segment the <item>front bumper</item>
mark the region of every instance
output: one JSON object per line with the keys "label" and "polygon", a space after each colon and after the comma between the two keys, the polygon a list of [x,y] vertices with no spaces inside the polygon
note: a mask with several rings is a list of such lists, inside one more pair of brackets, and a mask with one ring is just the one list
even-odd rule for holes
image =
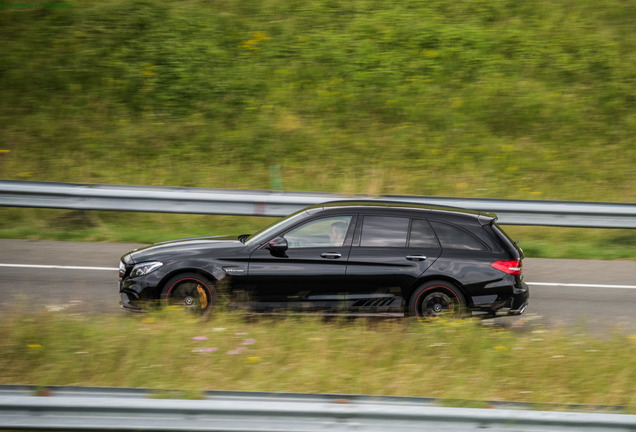
{"label": "front bumper", "polygon": [[156,282],[152,278],[142,277],[132,279],[127,277],[120,281],[119,287],[120,301],[120,306],[124,309],[136,312],[141,312],[153,309],[159,302],[159,296],[157,292]]}
{"label": "front bumper", "polygon": [[143,312],[144,308],[141,306],[141,302],[137,296],[133,293],[124,292],[120,292],[120,304],[121,308],[134,312]]}

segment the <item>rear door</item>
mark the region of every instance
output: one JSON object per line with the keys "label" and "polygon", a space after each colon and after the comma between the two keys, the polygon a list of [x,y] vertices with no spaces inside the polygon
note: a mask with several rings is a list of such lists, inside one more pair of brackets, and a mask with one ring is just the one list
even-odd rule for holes
{"label": "rear door", "polygon": [[389,308],[402,309],[402,293],[410,288],[436,260],[441,252],[440,245],[427,220],[418,218],[412,218],[396,215],[392,216],[366,214],[360,217],[354,238],[347,268],[346,280],[349,288],[349,298],[358,302],[350,302],[353,308],[385,306]]}

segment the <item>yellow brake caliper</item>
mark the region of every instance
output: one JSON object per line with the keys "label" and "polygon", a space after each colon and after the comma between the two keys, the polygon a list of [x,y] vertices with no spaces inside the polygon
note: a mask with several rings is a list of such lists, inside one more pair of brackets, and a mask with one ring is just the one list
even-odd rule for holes
{"label": "yellow brake caliper", "polygon": [[208,304],[208,301],[207,296],[205,291],[199,283],[197,286],[197,292],[198,292],[201,305],[201,309],[206,309]]}

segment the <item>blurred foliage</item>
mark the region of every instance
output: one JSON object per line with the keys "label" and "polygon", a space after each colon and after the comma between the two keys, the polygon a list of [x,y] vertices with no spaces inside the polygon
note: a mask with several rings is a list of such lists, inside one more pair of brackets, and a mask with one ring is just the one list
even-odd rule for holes
{"label": "blurred foliage", "polygon": [[84,0],[63,8],[0,8],[3,53],[0,74],[0,177],[7,179],[269,189],[269,166],[280,165],[285,189],[348,193],[483,196],[489,197],[634,201],[636,148],[631,142],[636,131],[636,4],[619,0],[601,2],[568,0],[520,2],[515,0],[403,1],[398,2],[313,0],[185,0],[171,3],[157,0]]}
{"label": "blurred foliage", "polygon": [[483,321],[441,321],[423,324],[407,320],[330,320],[305,316],[250,319],[226,312],[216,314],[208,323],[192,322],[170,311],[141,316],[83,315],[76,305],[50,305],[51,312],[38,313],[15,310],[0,315],[0,384],[81,385],[115,387],[137,387],[157,389],[157,397],[184,397],[200,395],[203,390],[221,390],[410,396],[443,398],[447,404],[465,406],[466,401],[504,400],[548,404],[544,409],[555,409],[554,403],[568,404],[621,405],[632,414],[636,406],[634,359],[636,352],[636,337],[621,331],[598,338],[576,329],[544,329],[529,317],[512,321],[514,331],[487,327]]}

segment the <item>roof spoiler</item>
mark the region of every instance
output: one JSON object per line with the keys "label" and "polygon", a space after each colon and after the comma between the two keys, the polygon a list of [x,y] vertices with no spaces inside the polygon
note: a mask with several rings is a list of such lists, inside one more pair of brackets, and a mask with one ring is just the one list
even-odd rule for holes
{"label": "roof spoiler", "polygon": [[480,213],[478,217],[479,224],[483,226],[488,225],[495,223],[498,219],[498,218],[495,214],[487,213]]}

